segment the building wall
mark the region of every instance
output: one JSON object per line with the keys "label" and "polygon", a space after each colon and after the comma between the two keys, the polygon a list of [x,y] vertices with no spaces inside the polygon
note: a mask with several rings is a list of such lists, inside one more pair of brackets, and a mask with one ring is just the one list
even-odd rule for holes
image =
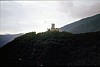
{"label": "building wall", "polygon": [[59,28],[53,28],[49,31],[59,31]]}
{"label": "building wall", "polygon": [[52,24],[51,27],[51,29],[46,29],[49,31],[59,31],[59,28],[55,28],[55,24]]}

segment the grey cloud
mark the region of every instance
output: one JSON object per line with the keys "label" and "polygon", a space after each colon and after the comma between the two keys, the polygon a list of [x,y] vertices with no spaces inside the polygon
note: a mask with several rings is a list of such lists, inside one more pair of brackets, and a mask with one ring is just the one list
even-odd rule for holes
{"label": "grey cloud", "polygon": [[44,19],[45,21],[46,19],[49,26],[48,20],[49,20],[55,23],[56,21],[58,25],[59,23],[59,26],[67,24],[69,21],[73,20],[74,22],[75,18],[80,18],[92,15],[98,13],[100,13],[100,1],[94,2],[96,1],[87,3],[87,1],[82,4],[80,3],[81,4],[76,3],[80,1],[76,1],[70,0],[72,1],[57,1],[59,2],[52,1],[52,3],[46,2],[48,3],[44,2],[34,2],[32,1],[30,5],[30,3],[26,3],[13,1],[5,1],[1,3],[0,1],[0,26],[1,24],[0,28],[0,32],[5,32],[9,31],[12,32],[16,32],[16,33],[20,31],[22,32],[25,31],[30,31],[36,29],[34,30],[40,31],[45,28],[46,28],[47,25],[43,25],[44,21]]}
{"label": "grey cloud", "polygon": [[74,6],[72,1],[62,1],[60,2],[59,3],[59,10],[67,13],[70,9]]}
{"label": "grey cloud", "polygon": [[[60,6],[64,7],[60,9],[62,10],[60,11],[67,13],[65,14],[73,18],[82,18],[94,15],[95,14],[96,14],[100,13],[100,1],[86,1],[85,3],[78,5],[78,2],[80,1],[71,1],[70,4],[66,1],[67,2],[61,2]],[[89,5],[90,2],[91,5]],[[72,3],[71,4],[71,2],[72,2]],[[88,2],[88,3],[87,4],[87,2]],[[66,6],[65,7],[65,5],[66,5]]]}
{"label": "grey cloud", "polygon": [[17,32],[21,30],[22,28],[20,26],[18,21],[21,20],[22,16],[23,18],[24,11],[24,7],[20,4],[16,2],[12,1],[4,1],[0,2],[1,7],[0,5],[0,26],[1,24],[0,29],[1,27],[0,31],[4,32],[2,31],[9,32],[9,31],[12,32]]}
{"label": "grey cloud", "polygon": [[[9,2],[10,1],[6,2],[5,1],[0,3],[1,5],[0,10],[1,8],[1,13],[0,14],[1,14],[0,18],[7,18],[14,17],[12,18],[16,17],[22,17],[22,16],[24,13],[24,7],[20,4],[12,1],[11,3],[11,1]],[[19,16],[19,15],[20,15],[21,16]]]}

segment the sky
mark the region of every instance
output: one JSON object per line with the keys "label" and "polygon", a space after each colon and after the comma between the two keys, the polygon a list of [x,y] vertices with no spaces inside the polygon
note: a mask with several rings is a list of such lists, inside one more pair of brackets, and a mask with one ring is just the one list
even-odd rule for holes
{"label": "sky", "polygon": [[63,0],[57,0],[59,1],[55,0],[56,1],[51,0],[52,1],[48,0],[49,1],[44,0],[40,0],[36,1],[37,0],[32,1],[30,0],[31,1],[26,0],[28,1],[23,0],[19,1],[15,0],[16,1],[8,0],[10,1],[6,0],[1,0],[0,3],[0,34],[8,34],[25,33],[35,31],[38,33],[39,32],[43,32],[47,30],[47,28],[51,28],[51,24],[54,23],[55,23],[56,28],[59,28],[64,26],[65,25],[72,23],[81,19],[84,18],[98,14],[100,14],[100,1],[98,0],[65,0],[61,1]]}

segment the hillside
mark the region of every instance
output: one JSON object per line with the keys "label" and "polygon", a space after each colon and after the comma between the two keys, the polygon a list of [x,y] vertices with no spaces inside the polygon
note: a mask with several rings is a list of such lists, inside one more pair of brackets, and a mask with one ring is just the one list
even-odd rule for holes
{"label": "hillside", "polygon": [[66,32],[48,32],[40,33],[36,34],[35,32],[31,32],[16,38],[11,42],[10,42],[3,47],[0,48],[0,66],[43,66],[41,65],[46,66],[96,66],[100,65],[100,32],[94,32],[82,34],[74,34]]}
{"label": "hillside", "polygon": [[61,31],[65,31],[73,33],[82,33],[93,32],[100,31],[100,14],[97,14],[97,15],[90,17],[82,19],[78,21],[72,23],[64,26],[60,28]]}
{"label": "hillside", "polygon": [[13,39],[19,36],[24,35],[22,34],[8,34],[6,35],[0,35],[0,47],[4,46],[4,45],[13,40],[15,40]]}

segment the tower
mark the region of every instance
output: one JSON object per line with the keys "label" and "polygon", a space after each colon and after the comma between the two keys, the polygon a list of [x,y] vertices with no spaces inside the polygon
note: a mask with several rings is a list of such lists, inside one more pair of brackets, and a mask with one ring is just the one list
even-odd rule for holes
{"label": "tower", "polygon": [[55,24],[53,22],[51,25],[51,29],[46,29],[49,31],[53,31],[51,32],[55,31],[59,31],[59,28],[55,28]]}
{"label": "tower", "polygon": [[51,29],[55,29],[55,25],[56,24],[52,23]]}

